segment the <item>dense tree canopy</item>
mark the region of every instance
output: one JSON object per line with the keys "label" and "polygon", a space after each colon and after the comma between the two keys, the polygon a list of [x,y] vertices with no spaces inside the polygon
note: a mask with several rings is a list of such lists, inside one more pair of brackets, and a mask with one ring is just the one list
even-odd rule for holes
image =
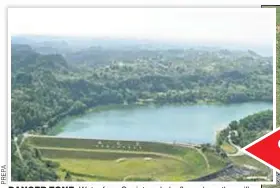
{"label": "dense tree canopy", "polygon": [[14,143],[12,141],[11,147],[12,151],[11,152],[11,169],[12,181],[56,181],[58,177],[57,176],[52,168],[48,167],[46,163],[42,161],[38,155],[38,151],[35,150],[26,146],[22,147],[20,151],[22,156],[23,160],[21,160],[16,151],[16,148]]}
{"label": "dense tree canopy", "polygon": [[273,114],[272,110],[266,110],[268,111],[264,111],[254,114],[250,115],[238,121],[232,121],[227,128],[220,132],[218,140],[218,144],[220,144],[224,141],[228,141],[228,135],[231,134],[231,139],[233,143],[242,147],[244,147],[261,137],[273,129]]}

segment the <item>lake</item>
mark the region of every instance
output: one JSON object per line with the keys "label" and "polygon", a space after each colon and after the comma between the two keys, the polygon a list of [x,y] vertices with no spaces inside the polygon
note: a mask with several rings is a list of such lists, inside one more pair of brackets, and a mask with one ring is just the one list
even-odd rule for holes
{"label": "lake", "polygon": [[134,107],[136,108],[123,107],[116,109],[106,110],[98,112],[91,112],[79,117],[70,119],[65,122],[61,132],[56,135],[64,137],[76,137],[83,138],[106,139],[128,140],[151,141],[177,142],[188,143],[215,143],[216,131],[226,127],[231,121],[240,119],[244,117],[263,110],[272,109],[272,103],[244,103],[242,104],[216,105],[202,105],[180,106],[164,106],[160,107],[150,106]]}

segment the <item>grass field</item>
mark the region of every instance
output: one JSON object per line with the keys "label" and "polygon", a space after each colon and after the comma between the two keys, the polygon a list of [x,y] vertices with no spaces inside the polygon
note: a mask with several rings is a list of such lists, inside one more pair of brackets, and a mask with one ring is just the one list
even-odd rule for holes
{"label": "grass field", "polygon": [[104,160],[78,159],[80,160],[72,159],[54,159],[54,161],[59,162],[61,166],[60,170],[64,169],[71,172],[83,174],[98,175],[99,180],[102,176],[104,180],[108,180],[123,181],[127,177],[131,176],[136,177],[144,177],[164,181],[171,180],[169,181],[178,180],[184,181],[193,178],[200,174],[201,168],[195,168],[195,166],[185,164],[181,162],[174,160],[165,158],[161,158],[153,159],[149,161],[145,161],[144,158],[128,158],[121,162],[113,160],[108,161]]}
{"label": "grass field", "polygon": [[125,141],[102,140],[86,139],[63,138],[31,136],[26,139],[26,142],[39,150],[43,159],[60,163],[57,169],[57,173],[62,181],[66,175],[66,172],[71,173],[71,180],[88,181],[131,181],[135,180],[140,181],[186,181],[203,176],[221,169],[226,165],[225,161],[218,155],[211,151],[203,153],[196,148],[189,147],[177,146],[170,144],[147,142]]}
{"label": "grass field", "polygon": [[[131,158],[138,157],[145,157],[160,158],[164,157],[169,159],[169,155],[162,155],[155,153],[156,154],[145,152],[130,152],[124,151],[106,150],[108,151],[100,150],[83,150],[72,148],[65,149],[63,148],[38,148],[43,156],[47,158],[53,158],[53,159],[57,158],[61,158],[61,159],[65,158],[69,158],[90,159],[95,159],[110,160],[114,160],[125,157]],[[177,158],[175,157],[174,156],[174,161]],[[172,158],[173,157],[171,154],[170,158]]]}
{"label": "grass field", "polygon": [[233,154],[237,152],[237,149],[233,146],[227,142],[224,142],[221,146],[221,147],[226,153]]}
{"label": "grass field", "polygon": [[207,158],[212,172],[213,172],[217,171],[225,166],[226,162],[221,160],[220,157],[217,156],[217,155],[212,152],[207,151],[204,153]]}

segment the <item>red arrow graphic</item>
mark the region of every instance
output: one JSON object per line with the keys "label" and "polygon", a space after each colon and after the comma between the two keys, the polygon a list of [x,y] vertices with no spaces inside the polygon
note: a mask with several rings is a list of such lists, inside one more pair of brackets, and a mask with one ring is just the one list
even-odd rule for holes
{"label": "red arrow graphic", "polygon": [[245,147],[244,150],[256,157],[260,162],[264,163],[268,166],[276,168],[276,170],[280,171],[280,129],[277,130],[271,133],[269,133],[256,142]]}

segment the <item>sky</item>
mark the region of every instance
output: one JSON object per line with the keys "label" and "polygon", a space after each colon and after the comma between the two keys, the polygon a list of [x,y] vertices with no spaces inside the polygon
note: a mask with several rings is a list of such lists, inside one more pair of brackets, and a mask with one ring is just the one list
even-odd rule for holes
{"label": "sky", "polygon": [[114,37],[144,39],[169,40],[176,41],[222,42],[245,43],[252,45],[271,45],[275,37],[275,9],[264,9],[256,8],[252,9],[244,8],[237,8],[225,9],[221,8],[211,9],[203,8],[199,9],[181,8],[84,8],[77,9],[73,8],[14,8],[8,8],[8,26],[10,35],[25,34],[48,35],[84,36],[97,37]]}

